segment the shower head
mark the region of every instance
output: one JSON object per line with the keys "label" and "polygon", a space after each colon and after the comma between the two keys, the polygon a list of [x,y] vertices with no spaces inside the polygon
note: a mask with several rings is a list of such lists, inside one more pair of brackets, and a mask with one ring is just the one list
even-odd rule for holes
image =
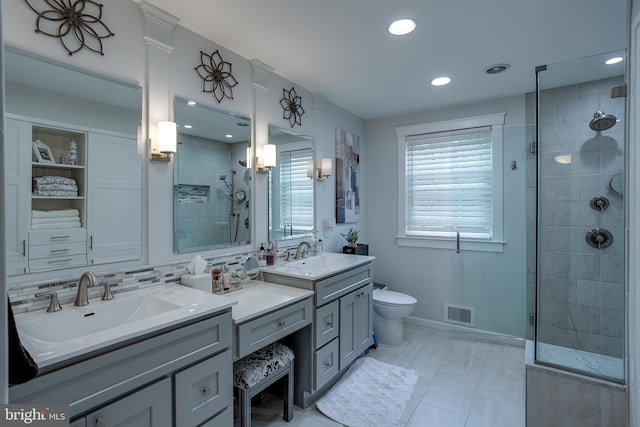
{"label": "shower head", "polygon": [[592,130],[597,131],[602,131],[607,130],[611,128],[615,125],[617,120],[615,116],[611,115],[607,115],[602,111],[598,110],[594,115],[593,119],[589,122],[589,126]]}
{"label": "shower head", "polygon": [[242,160],[242,159],[238,161],[239,165],[240,165],[246,168],[247,166],[247,164],[246,160]]}

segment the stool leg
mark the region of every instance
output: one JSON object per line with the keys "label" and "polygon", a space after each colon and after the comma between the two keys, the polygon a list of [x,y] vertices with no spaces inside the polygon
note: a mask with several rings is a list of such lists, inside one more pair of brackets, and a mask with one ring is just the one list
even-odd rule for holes
{"label": "stool leg", "polygon": [[240,389],[239,395],[240,399],[239,405],[240,407],[240,423],[241,427],[251,427],[251,397],[249,389]]}
{"label": "stool leg", "polygon": [[293,360],[289,364],[287,379],[284,389],[284,394],[283,398],[284,404],[284,411],[283,418],[288,422],[293,419],[294,391],[294,369]]}

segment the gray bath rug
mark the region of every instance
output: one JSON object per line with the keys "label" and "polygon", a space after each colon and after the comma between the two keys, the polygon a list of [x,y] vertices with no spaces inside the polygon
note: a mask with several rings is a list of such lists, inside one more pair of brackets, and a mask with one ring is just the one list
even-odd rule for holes
{"label": "gray bath rug", "polygon": [[416,383],[418,376],[417,372],[400,367],[381,362],[369,357],[361,357],[354,363],[340,380],[323,396],[317,402],[317,408],[325,415],[342,424],[350,427],[367,426],[394,426],[398,424]]}

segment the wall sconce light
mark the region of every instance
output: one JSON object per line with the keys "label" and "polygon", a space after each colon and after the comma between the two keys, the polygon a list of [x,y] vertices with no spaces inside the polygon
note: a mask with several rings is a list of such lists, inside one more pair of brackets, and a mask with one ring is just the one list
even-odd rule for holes
{"label": "wall sconce light", "polygon": [[332,175],[332,162],[331,158],[323,158],[321,162],[321,167],[314,170],[313,160],[309,160],[307,163],[307,176],[311,178],[315,178],[316,180],[321,181],[325,180]]}
{"label": "wall sconce light", "polygon": [[256,162],[257,164],[256,171],[261,173],[265,173],[269,172],[272,168],[276,167],[276,144],[263,144],[263,154],[262,158],[257,157]]}
{"label": "wall sconce light", "polygon": [[177,130],[176,123],[169,121],[158,121],[158,135],[156,140],[150,139],[150,160],[155,161],[160,161],[169,162],[171,159],[171,154],[176,153],[177,141]]}

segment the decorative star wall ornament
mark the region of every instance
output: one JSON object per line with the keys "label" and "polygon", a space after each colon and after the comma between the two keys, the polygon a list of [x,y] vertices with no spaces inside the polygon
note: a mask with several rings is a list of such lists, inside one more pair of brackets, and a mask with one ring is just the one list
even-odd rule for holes
{"label": "decorative star wall ornament", "polygon": [[36,32],[59,39],[70,56],[84,48],[104,56],[102,40],[114,36],[110,30],[102,21],[102,11],[103,5],[91,0],[24,0],[27,4],[38,16],[36,20]]}
{"label": "decorative star wall ornament", "polygon": [[296,92],[294,86],[288,91],[283,88],[283,97],[280,101],[280,105],[282,106],[283,110],[283,119],[289,120],[292,128],[296,124],[301,125],[301,117],[305,112],[301,104],[302,96],[298,96]]}
{"label": "decorative star wall ornament", "polygon": [[202,91],[211,93],[220,104],[224,98],[233,99],[233,95],[232,88],[239,84],[232,74],[232,64],[223,60],[218,50],[209,55],[201,51],[201,64],[194,68],[203,80]]}

